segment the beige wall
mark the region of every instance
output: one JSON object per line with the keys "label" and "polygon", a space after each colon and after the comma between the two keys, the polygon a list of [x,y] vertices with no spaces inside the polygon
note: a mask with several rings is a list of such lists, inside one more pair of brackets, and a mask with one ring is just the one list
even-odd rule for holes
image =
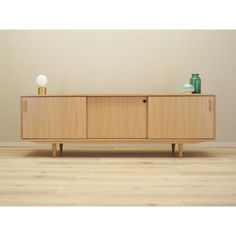
{"label": "beige wall", "polygon": [[36,94],[37,88],[35,81],[36,74],[45,73],[49,77],[48,93],[153,93],[178,92],[180,85],[189,79],[192,73],[200,73],[202,79],[203,93],[213,93],[217,95],[217,141],[221,142],[228,141],[232,142],[236,141],[236,31],[160,31],[156,30],[150,31],[146,30],[134,31],[115,31],[111,30],[105,31],[76,31],[0,31],[0,120],[0,142],[19,141],[19,99],[20,95]]}

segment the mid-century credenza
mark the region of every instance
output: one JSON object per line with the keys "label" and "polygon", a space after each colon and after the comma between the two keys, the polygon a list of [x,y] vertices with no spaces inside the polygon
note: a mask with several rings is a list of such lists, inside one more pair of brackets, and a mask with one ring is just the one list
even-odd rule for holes
{"label": "mid-century credenza", "polygon": [[56,157],[58,143],[62,153],[63,149],[63,144],[76,142],[81,143],[167,143],[171,144],[172,152],[175,153],[175,144],[178,144],[179,157],[183,157],[183,144],[203,142],[215,139],[216,134],[215,129],[215,96],[204,94],[195,95],[175,94],[164,94],[160,95],[156,94],[134,94],[125,94],[119,95],[115,94],[105,95],[88,95],[65,95],[21,96],[21,138],[27,141],[48,143],[52,144],[52,156]]}

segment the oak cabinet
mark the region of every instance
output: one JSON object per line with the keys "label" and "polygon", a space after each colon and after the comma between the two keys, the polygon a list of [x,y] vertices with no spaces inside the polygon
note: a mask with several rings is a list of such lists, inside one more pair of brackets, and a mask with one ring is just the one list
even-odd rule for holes
{"label": "oak cabinet", "polygon": [[110,139],[115,138],[135,138],[147,138],[147,97],[88,97],[87,117],[88,131],[87,138],[108,138]]}
{"label": "oak cabinet", "polygon": [[150,97],[149,99],[148,128],[148,138],[164,138],[168,139],[183,138],[191,139],[192,138],[214,138],[214,101],[214,97],[209,97],[205,96],[199,97],[173,97],[164,96],[160,97]]}
{"label": "oak cabinet", "polygon": [[21,101],[21,138],[28,141],[50,143],[52,144],[52,153],[55,157],[58,143],[62,154],[63,148],[63,143],[77,142],[82,143],[170,143],[175,154],[175,144],[178,144],[180,158],[183,154],[183,144],[210,141],[215,139],[215,95],[164,95],[148,94],[146,95],[59,95],[31,96],[22,96]]}

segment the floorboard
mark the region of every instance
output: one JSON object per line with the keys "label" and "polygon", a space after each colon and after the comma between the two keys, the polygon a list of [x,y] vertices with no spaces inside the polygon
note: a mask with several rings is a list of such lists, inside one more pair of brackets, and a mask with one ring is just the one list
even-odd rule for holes
{"label": "floorboard", "polygon": [[184,153],[184,158],[172,157],[169,149],[158,150],[158,148],[142,146],[129,148],[114,147],[82,147],[69,150],[65,149],[63,156],[52,158],[49,150],[44,148],[0,148],[0,206],[7,206],[236,206],[236,148],[205,148],[187,149]]}

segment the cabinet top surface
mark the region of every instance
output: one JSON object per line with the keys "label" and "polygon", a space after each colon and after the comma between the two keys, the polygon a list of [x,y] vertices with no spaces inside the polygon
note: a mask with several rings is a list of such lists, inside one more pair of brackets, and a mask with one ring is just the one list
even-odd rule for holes
{"label": "cabinet top surface", "polygon": [[176,94],[56,94],[38,95],[25,95],[20,97],[127,97],[132,96],[136,97],[147,96],[147,97],[154,96],[188,96],[192,97],[197,96],[216,96],[213,94],[187,94],[180,93]]}

